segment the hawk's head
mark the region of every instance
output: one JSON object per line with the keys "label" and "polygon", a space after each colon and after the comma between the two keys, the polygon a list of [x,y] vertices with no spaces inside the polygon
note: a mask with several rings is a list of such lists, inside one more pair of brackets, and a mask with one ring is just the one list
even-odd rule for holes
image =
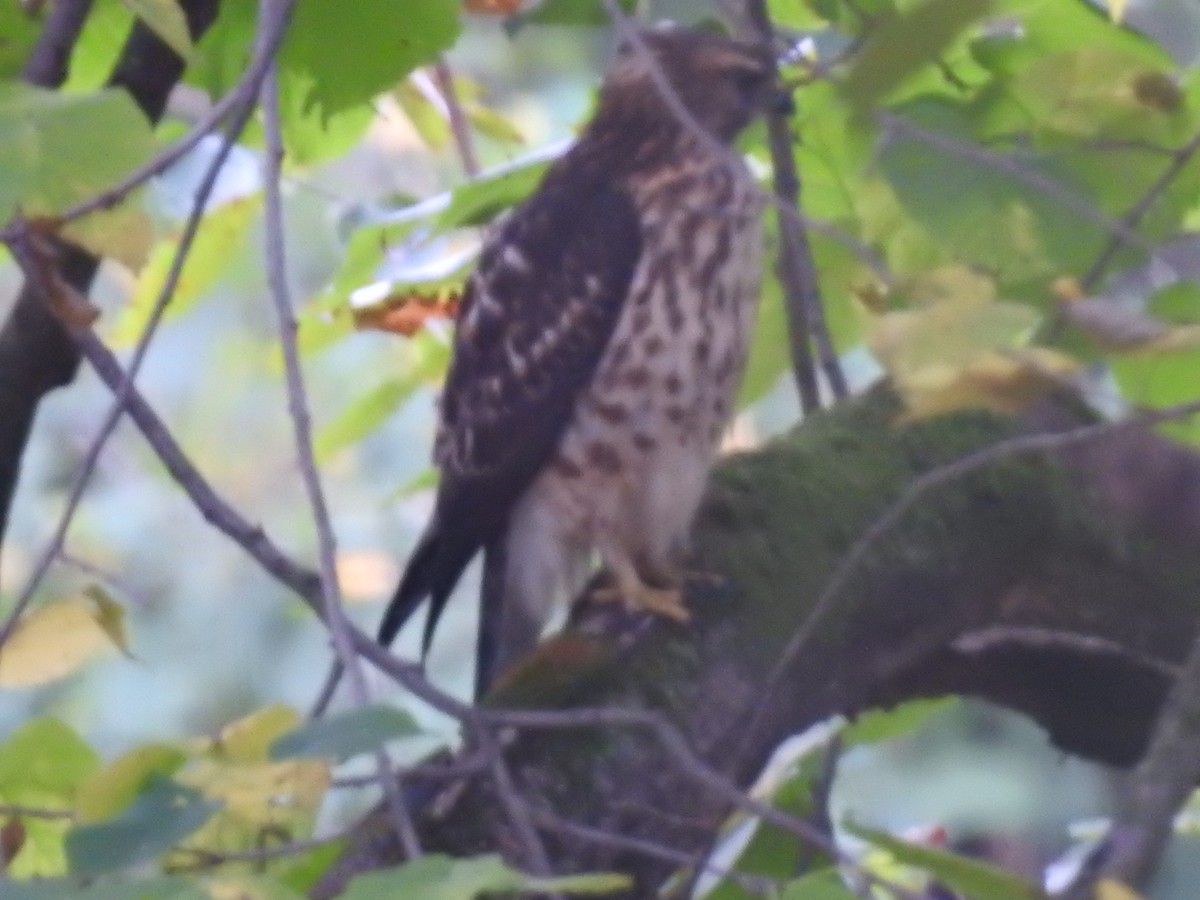
{"label": "hawk's head", "polygon": [[758,48],[715,34],[678,27],[670,27],[641,32],[639,41],[625,41],[606,77],[601,96],[601,109],[616,106],[629,110],[635,108],[661,121],[672,121],[676,119],[653,71],[657,69],[683,105],[699,124],[721,140],[730,141],[777,96],[772,62]]}

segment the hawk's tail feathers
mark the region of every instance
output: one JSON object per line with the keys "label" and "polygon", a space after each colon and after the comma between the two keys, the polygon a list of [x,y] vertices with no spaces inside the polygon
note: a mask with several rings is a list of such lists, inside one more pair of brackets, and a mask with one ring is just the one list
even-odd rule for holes
{"label": "hawk's tail feathers", "polygon": [[459,546],[445,535],[435,518],[426,530],[409,560],[402,579],[385,612],[377,633],[378,643],[388,646],[426,598],[431,599],[422,639],[422,658],[427,654],[436,627],[448,599],[462,572],[477,548]]}
{"label": "hawk's tail feathers", "polygon": [[479,700],[486,694],[498,675],[497,664],[501,649],[504,608],[504,585],[506,561],[505,542],[503,537],[491,541],[484,547],[484,564],[480,595],[480,606],[476,653],[475,700]]}

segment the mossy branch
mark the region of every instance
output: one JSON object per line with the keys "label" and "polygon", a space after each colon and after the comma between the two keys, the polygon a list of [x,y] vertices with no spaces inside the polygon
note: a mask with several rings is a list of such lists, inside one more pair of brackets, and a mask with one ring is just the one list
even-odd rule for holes
{"label": "mossy branch", "polygon": [[[1200,526],[1189,500],[1200,492],[1200,462],[1147,432],[1126,430],[1054,454],[1013,455],[930,491],[872,545],[798,653],[777,672],[784,649],[825,589],[839,561],[920,475],[1022,432],[1078,426],[1081,418],[1056,406],[1043,409],[1036,425],[982,413],[963,413],[909,426],[896,426],[897,402],[880,390],[816,417],[760,450],[728,459],[719,467],[695,528],[695,565],[705,573],[688,586],[694,621],[686,627],[626,618],[610,609],[584,609],[564,635],[545,644],[487,700],[490,708],[609,708],[654,712],[685,734],[698,756],[738,785],[748,786],[779,741],[829,716],[950,692],[982,696],[1030,715],[1067,751],[1125,766],[1139,757],[1156,711],[1196,629],[1200,598],[1200,560],[1192,549]],[[506,757],[524,799],[575,822],[629,838],[644,838],[694,858],[704,852],[729,809],[728,798],[702,788],[648,730],[611,728],[562,731],[520,729],[507,746]],[[486,777],[467,777],[437,792],[419,824],[426,849],[465,854],[511,847],[510,827]],[[552,832],[544,836],[556,871],[617,870],[633,874],[640,897],[670,874],[674,864],[630,850]],[[396,862],[401,858],[381,819],[370,818],[316,896],[325,896],[352,873]]]}

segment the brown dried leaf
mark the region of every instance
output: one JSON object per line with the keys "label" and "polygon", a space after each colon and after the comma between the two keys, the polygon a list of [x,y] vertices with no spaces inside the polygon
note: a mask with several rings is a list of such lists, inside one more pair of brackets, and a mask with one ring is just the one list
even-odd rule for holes
{"label": "brown dried leaf", "polygon": [[23,226],[21,235],[9,245],[19,265],[26,276],[41,292],[53,314],[70,327],[88,328],[100,315],[100,311],[80,292],[60,277],[56,267],[58,253],[53,240],[62,224],[56,219],[44,217],[20,219]]}
{"label": "brown dried leaf", "polygon": [[354,310],[354,320],[356,328],[379,330],[410,337],[417,333],[430,318],[454,319],[457,315],[461,296],[456,290],[443,294],[428,294],[413,292],[392,295],[373,305]]}
{"label": "brown dried leaf", "polygon": [[467,12],[475,14],[504,16],[513,14],[520,10],[523,4],[523,0],[464,0],[464,7]]}
{"label": "brown dried leaf", "polygon": [[26,836],[26,830],[20,818],[12,817],[0,829],[0,871],[6,869],[8,865],[17,855],[25,844]]}

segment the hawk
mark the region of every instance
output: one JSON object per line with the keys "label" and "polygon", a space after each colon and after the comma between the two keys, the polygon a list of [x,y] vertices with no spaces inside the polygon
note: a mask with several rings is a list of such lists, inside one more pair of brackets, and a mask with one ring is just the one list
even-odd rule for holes
{"label": "hawk", "polygon": [[595,114],[573,147],[550,168],[539,188],[490,235],[464,291],[433,456],[442,473],[434,511],[382,621],[378,639],[386,646],[425,599],[430,599],[422,648],[427,651],[439,616],[463,570],[480,549],[485,555],[476,686],[481,694],[495,675],[535,645],[559,598],[577,595],[598,555],[609,585],[597,594],[681,622],[688,620],[677,575],[683,551],[746,362],[762,269],[761,196],[740,158],[729,150],[734,139],[775,96],[774,66],[763,52],[719,35],[673,28],[645,32],[622,48],[605,76]]}

